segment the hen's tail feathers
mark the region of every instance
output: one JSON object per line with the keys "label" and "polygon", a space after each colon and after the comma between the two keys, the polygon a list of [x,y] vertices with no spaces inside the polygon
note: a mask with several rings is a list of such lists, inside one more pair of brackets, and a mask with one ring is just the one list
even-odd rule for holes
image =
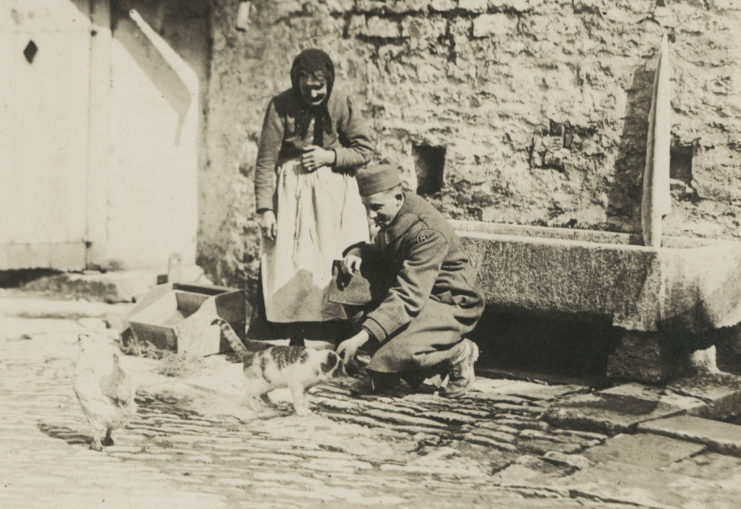
{"label": "hen's tail feathers", "polygon": [[120,359],[118,353],[113,353],[113,369],[107,389],[105,393],[120,405],[127,404],[131,398],[133,382],[130,375],[120,367]]}
{"label": "hen's tail feathers", "polygon": [[219,325],[223,335],[229,343],[233,351],[240,356],[244,356],[249,354],[247,349],[234,331],[230,324],[221,318],[216,317],[211,323],[211,325]]}

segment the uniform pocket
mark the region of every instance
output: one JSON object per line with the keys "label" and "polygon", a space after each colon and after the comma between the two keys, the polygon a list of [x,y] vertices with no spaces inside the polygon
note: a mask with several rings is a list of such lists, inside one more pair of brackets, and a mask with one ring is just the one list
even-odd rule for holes
{"label": "uniform pocket", "polygon": [[450,291],[445,291],[434,295],[433,298],[443,304],[450,305],[457,305],[452,294]]}
{"label": "uniform pocket", "polygon": [[458,295],[453,296],[453,302],[458,306],[462,307],[466,307],[469,303],[469,298],[465,295],[460,294]]}

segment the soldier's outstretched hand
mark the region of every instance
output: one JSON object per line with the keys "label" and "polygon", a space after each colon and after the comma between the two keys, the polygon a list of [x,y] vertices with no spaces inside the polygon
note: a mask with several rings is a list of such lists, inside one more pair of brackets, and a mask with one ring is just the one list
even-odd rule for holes
{"label": "soldier's outstretched hand", "polygon": [[364,329],[353,336],[341,342],[337,348],[337,352],[343,359],[344,365],[355,366],[356,364],[356,357],[358,349],[364,345],[370,338],[370,334]]}
{"label": "soldier's outstretched hand", "polygon": [[343,259],[342,267],[344,272],[348,274],[354,274],[360,271],[362,260],[361,255],[361,251],[359,247],[355,247],[348,252]]}

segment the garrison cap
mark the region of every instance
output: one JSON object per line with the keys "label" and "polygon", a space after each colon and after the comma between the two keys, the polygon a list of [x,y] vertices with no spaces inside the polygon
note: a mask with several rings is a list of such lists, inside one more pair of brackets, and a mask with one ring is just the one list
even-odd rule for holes
{"label": "garrison cap", "polygon": [[360,196],[367,196],[388,190],[402,183],[399,171],[394,166],[387,164],[382,164],[371,166],[358,170],[356,177]]}

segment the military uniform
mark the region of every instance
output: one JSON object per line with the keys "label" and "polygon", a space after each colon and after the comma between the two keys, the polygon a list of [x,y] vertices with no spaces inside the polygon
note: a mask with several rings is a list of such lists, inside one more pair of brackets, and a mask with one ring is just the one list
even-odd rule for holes
{"label": "military uniform", "polygon": [[366,315],[361,325],[375,338],[378,347],[368,367],[372,371],[383,373],[398,373],[429,369],[453,358],[464,334],[472,330],[481,316],[485,301],[475,285],[475,273],[452,227],[439,212],[422,198],[407,193],[403,204],[393,221],[379,232],[373,243],[361,246],[363,265],[369,262],[380,268],[373,271],[378,278],[386,278],[387,291],[382,301]]}

